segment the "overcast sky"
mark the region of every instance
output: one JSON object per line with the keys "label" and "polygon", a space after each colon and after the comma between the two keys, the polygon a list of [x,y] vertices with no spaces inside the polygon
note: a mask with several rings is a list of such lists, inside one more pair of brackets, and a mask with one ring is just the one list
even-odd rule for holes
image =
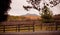
{"label": "overcast sky", "polygon": [[[27,3],[26,0],[12,0],[11,6],[11,10],[7,12],[9,13],[8,14],[16,16],[24,15],[28,13],[32,14],[36,14],[39,15],[39,12],[37,10],[33,9],[33,8],[28,11],[26,11],[23,7],[23,5],[27,6],[28,5],[32,6],[32,5]],[[52,8],[49,8],[52,10],[53,14],[60,14],[60,4],[58,4],[58,5]],[[42,8],[43,6],[42,2],[43,4],[43,0],[40,5],[41,5]],[[48,0],[45,1],[48,3]]]}

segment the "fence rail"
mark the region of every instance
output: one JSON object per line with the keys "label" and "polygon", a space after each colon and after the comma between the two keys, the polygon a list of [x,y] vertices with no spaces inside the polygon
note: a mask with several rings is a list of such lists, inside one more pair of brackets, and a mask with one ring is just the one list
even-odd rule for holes
{"label": "fence rail", "polygon": [[29,25],[27,24],[20,24],[16,25],[0,25],[0,32],[3,31],[4,32],[9,31],[13,31],[13,30],[17,32],[20,32],[20,30],[28,30],[28,31],[32,30],[34,33],[34,24]]}
{"label": "fence rail", "polygon": [[[34,21],[26,23],[22,23],[20,22],[19,24],[15,22],[17,24],[13,25],[15,24],[11,24],[12,22],[13,23],[12,21],[11,23],[9,21],[10,24],[2,24],[0,26],[0,32],[5,32],[9,31],[14,32],[12,31],[17,32],[21,32],[21,30],[28,31],[33,31],[34,32],[38,30],[39,28],[39,31],[60,31],[60,23],[40,23],[37,21]],[[6,21],[6,23],[7,23],[7,22]]]}

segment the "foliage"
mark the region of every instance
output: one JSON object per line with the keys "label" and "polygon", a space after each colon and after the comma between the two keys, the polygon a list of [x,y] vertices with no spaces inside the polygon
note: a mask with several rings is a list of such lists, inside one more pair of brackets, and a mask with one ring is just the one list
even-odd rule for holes
{"label": "foliage", "polygon": [[7,12],[10,8],[10,6],[11,0],[0,0],[0,22],[7,20],[8,14],[7,16]]}
{"label": "foliage", "polygon": [[[29,9],[33,8],[34,9],[38,10],[38,12],[41,12],[41,10],[43,9],[42,14],[41,14],[42,20],[44,22],[48,23],[48,22],[52,22],[53,21],[52,15],[53,15],[52,12],[49,10],[49,8],[46,6],[53,7],[57,5],[60,3],[60,0],[49,0],[49,4],[46,2],[46,0],[27,0],[28,4],[31,4],[32,6],[25,6],[23,5],[23,7],[25,10],[29,11]],[[42,1],[44,2],[42,4],[44,4],[44,8],[41,8],[41,6],[40,5]],[[45,10],[44,10],[45,9]]]}
{"label": "foliage", "polygon": [[42,19],[42,22],[49,23],[53,21],[53,15],[52,17],[53,14],[46,5],[45,7],[44,5],[44,9],[43,7],[41,15]]}
{"label": "foliage", "polygon": [[41,10],[41,6],[40,5],[42,1],[44,2],[42,4],[46,3],[44,4],[47,6],[53,7],[59,4],[60,2],[60,0],[49,0],[49,5],[46,1],[46,0],[26,0],[28,4],[31,4],[32,6],[27,5],[29,6],[27,6],[23,5],[23,8],[28,11],[30,10],[27,10],[32,8],[35,9],[39,11]]}

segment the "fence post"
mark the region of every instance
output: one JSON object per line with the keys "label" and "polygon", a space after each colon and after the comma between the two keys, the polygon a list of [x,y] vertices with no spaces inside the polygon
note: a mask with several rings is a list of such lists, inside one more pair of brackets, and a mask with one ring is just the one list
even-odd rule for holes
{"label": "fence post", "polygon": [[42,22],[41,24],[41,31],[42,29]]}
{"label": "fence post", "polygon": [[57,23],[55,23],[56,27],[56,32],[57,30]]}
{"label": "fence post", "polygon": [[33,33],[35,31],[35,27],[34,26],[35,22],[33,20]]}
{"label": "fence post", "polygon": [[17,24],[16,26],[16,33],[17,31]]}
{"label": "fence post", "polygon": [[20,31],[20,24],[18,24],[17,29],[19,33]]}
{"label": "fence post", "polygon": [[5,32],[5,25],[1,25],[3,26],[3,32]]}

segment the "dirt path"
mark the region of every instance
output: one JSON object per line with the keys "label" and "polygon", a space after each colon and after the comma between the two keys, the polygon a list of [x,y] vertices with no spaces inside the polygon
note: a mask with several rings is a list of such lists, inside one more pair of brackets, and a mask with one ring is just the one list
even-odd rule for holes
{"label": "dirt path", "polygon": [[46,31],[42,32],[12,32],[14,33],[10,32],[11,33],[8,32],[4,33],[0,33],[0,35],[60,35],[60,31],[54,31],[48,32],[50,31]]}

